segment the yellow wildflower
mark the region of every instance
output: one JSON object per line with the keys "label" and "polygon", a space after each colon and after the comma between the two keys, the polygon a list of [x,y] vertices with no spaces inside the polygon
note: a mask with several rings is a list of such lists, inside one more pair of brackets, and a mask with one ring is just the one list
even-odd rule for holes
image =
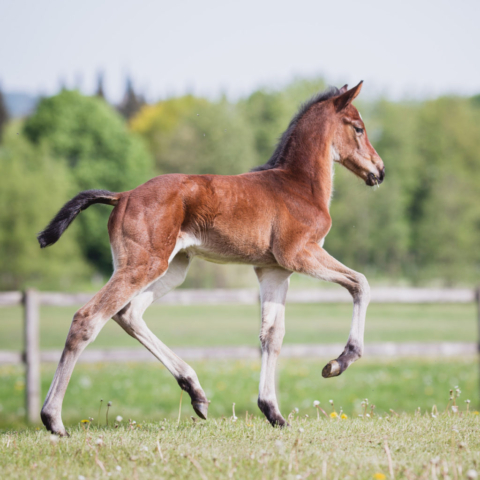
{"label": "yellow wildflower", "polygon": [[330,412],[330,417],[333,418],[337,418],[338,416],[338,415],[335,411],[331,413]]}
{"label": "yellow wildflower", "polygon": [[348,417],[344,412],[341,416],[341,419],[347,419]]}
{"label": "yellow wildflower", "polygon": [[382,473],[375,473],[373,476],[374,479],[377,480],[385,480],[386,478],[386,476]]}
{"label": "yellow wildflower", "polygon": [[81,423],[85,424],[90,422],[90,421],[86,419],[82,419],[84,420],[81,420]]}
{"label": "yellow wildflower", "polygon": [[480,412],[478,411],[474,411],[473,414],[475,415],[479,415]]}

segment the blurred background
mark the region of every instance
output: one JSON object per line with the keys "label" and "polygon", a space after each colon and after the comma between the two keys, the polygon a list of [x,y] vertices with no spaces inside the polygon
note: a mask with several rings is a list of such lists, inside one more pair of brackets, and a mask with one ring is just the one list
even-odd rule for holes
{"label": "blurred background", "polygon": [[[120,191],[131,189],[156,175],[172,172],[238,174],[267,161],[298,105],[326,86],[366,81],[356,104],[364,119],[372,143],[384,161],[388,175],[382,188],[370,189],[346,170],[336,166],[334,195],[331,207],[333,225],[324,247],[341,262],[366,274],[373,286],[475,288],[480,271],[480,65],[478,61],[480,3],[473,1],[448,2],[410,1],[399,3],[375,1],[313,2],[194,2],[132,1],[36,2],[26,0],[0,3],[0,290],[96,291],[104,284],[113,270],[106,226],[111,208],[99,205],[82,214],[55,247],[40,251],[35,236],[63,204],[81,190],[96,188]],[[201,308],[152,307],[152,329],[170,345],[258,345],[259,308],[214,306]],[[475,341],[475,305],[447,305],[372,305],[366,335],[367,341]],[[366,362],[364,377],[356,377],[359,389],[350,391],[348,379],[330,380],[351,410],[371,389],[382,379],[367,371],[406,381],[384,389],[384,409],[394,400],[401,409],[431,404],[429,396],[444,395],[464,377],[473,398],[478,392],[474,359],[466,357],[439,367],[414,364],[396,374],[397,363],[378,371]],[[350,307],[344,305],[287,307],[287,343],[344,342],[348,334]],[[251,267],[219,266],[195,260],[183,288],[256,288]],[[238,386],[237,403],[253,412],[258,363],[250,365],[224,364],[218,372],[211,364],[200,365],[212,387],[209,395],[231,389],[231,368],[253,384],[247,388]],[[0,366],[3,380],[0,398],[0,426],[22,423],[23,372],[20,366]],[[41,308],[41,348],[62,348],[74,308]],[[101,364],[95,372],[73,374],[79,392],[65,400],[73,420],[79,417],[77,401],[93,403],[106,376],[122,375]],[[156,397],[143,410],[136,399],[125,400],[124,410],[156,417],[168,414],[165,397],[177,398],[178,388],[170,377],[160,393],[149,383],[152,374],[143,372],[149,395]],[[22,308],[0,308],[0,349],[22,349]],[[316,395],[322,364],[308,363],[306,367],[288,365],[293,383],[305,372],[305,391],[288,399],[289,407]],[[96,340],[100,346],[137,346],[114,324]],[[294,275],[291,289],[326,288],[317,282]],[[110,393],[120,399],[125,381],[121,379]],[[45,393],[53,371],[46,365],[43,378]],[[399,393],[407,382],[412,389],[407,403]],[[218,415],[227,413],[231,397],[218,405]]]}

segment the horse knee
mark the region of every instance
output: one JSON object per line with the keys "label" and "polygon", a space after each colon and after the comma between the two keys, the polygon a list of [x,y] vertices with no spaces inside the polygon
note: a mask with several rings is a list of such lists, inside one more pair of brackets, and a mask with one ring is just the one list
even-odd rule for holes
{"label": "horse knee", "polygon": [[364,274],[359,273],[355,273],[353,280],[353,284],[351,289],[351,293],[355,301],[362,301],[368,303],[370,300],[370,287],[367,279]]}
{"label": "horse knee", "polygon": [[262,350],[272,354],[279,355],[280,353],[285,333],[285,329],[284,326],[277,325],[273,325],[266,329],[262,329],[260,336],[260,340],[262,348]]}

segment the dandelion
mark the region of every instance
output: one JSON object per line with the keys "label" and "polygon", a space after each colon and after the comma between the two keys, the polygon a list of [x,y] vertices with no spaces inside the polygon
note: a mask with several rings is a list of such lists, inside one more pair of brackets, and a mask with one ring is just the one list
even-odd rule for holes
{"label": "dandelion", "polygon": [[334,411],[330,413],[330,417],[333,418],[337,418],[338,416],[338,414]]}
{"label": "dandelion", "polygon": [[346,419],[349,417],[344,413],[343,413],[340,418],[342,419]]}
{"label": "dandelion", "polygon": [[468,480],[476,480],[478,477],[477,471],[473,469],[471,469],[467,471],[466,474]]}
{"label": "dandelion", "polygon": [[84,476],[83,475],[79,475],[78,478],[78,480],[86,480]]}
{"label": "dandelion", "polygon": [[466,400],[465,401],[466,405],[467,403],[467,410],[466,408],[467,413],[469,413],[469,409],[470,403],[471,403],[469,399],[468,399]]}
{"label": "dandelion", "polygon": [[118,472],[120,472],[122,470],[121,466],[118,465],[115,467]]}
{"label": "dandelion", "polygon": [[451,409],[453,413],[458,413],[458,406],[454,405],[453,406],[452,404]]}
{"label": "dandelion", "polygon": [[313,402],[313,405],[314,407],[318,407],[320,405],[320,401],[316,400]]}
{"label": "dandelion", "polygon": [[299,413],[299,410],[296,406],[295,409],[294,409],[297,414]]}
{"label": "dandelion", "polygon": [[235,403],[233,403],[232,406],[232,410],[233,414],[231,418],[232,422],[236,422],[238,418],[235,413]]}
{"label": "dandelion", "polygon": [[474,411],[473,414],[475,415],[479,415],[480,412],[476,411]]}
{"label": "dandelion", "polygon": [[102,439],[103,438],[97,438],[96,442],[95,442],[98,446],[102,446],[104,443]]}
{"label": "dandelion", "polygon": [[108,427],[108,417],[109,409],[112,405],[112,403],[110,400],[107,405],[106,418],[106,424]]}
{"label": "dandelion", "polygon": [[90,422],[90,420],[85,419],[81,420],[82,425],[83,424],[86,424]]}
{"label": "dandelion", "polygon": [[300,427],[299,430],[298,428],[299,433],[303,433],[304,431],[304,429]]}
{"label": "dandelion", "polygon": [[376,480],[385,480],[386,478],[386,476],[382,473],[378,472],[373,475],[373,478]]}
{"label": "dandelion", "polygon": [[116,418],[116,421],[120,423],[121,421],[122,423],[123,418],[123,416],[122,418],[119,414]]}

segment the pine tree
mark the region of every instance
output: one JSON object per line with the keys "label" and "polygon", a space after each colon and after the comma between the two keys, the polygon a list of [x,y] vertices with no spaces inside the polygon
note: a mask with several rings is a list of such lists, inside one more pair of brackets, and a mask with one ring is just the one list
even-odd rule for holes
{"label": "pine tree", "polygon": [[105,99],[104,86],[103,87],[104,80],[104,76],[103,72],[99,72],[97,76],[97,88],[96,93],[95,95],[100,98]]}
{"label": "pine tree", "polygon": [[3,131],[7,122],[8,122],[9,116],[8,112],[4,98],[1,88],[1,84],[0,87],[0,139],[1,141]]}
{"label": "pine tree", "polygon": [[140,109],[145,103],[145,102],[142,96],[136,94],[133,87],[133,83],[130,77],[127,77],[126,84],[126,91],[124,97],[122,101],[118,107],[118,111],[128,120],[132,118]]}

